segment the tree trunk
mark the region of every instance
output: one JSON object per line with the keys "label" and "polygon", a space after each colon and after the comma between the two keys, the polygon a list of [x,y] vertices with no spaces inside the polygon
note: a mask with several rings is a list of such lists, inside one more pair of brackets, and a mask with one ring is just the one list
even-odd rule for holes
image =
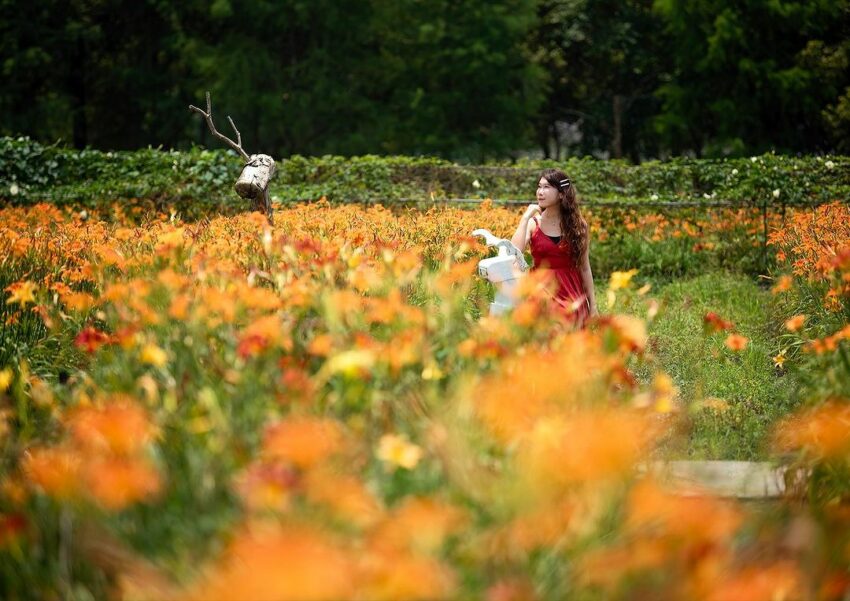
{"label": "tree trunk", "polygon": [[561,142],[558,133],[557,125],[553,122],[551,125],[551,135],[554,142],[554,156],[555,160],[560,161],[561,159]]}
{"label": "tree trunk", "polygon": [[550,148],[549,131],[549,127],[548,123],[546,123],[537,128],[538,136],[538,142],[543,153],[543,159],[550,159]]}
{"label": "tree trunk", "polygon": [[613,110],[613,136],[611,148],[613,157],[617,159],[622,158],[623,154],[622,147],[622,120],[624,109],[624,97],[616,93],[613,98],[612,108]]}
{"label": "tree trunk", "polygon": [[74,148],[84,149],[88,142],[88,137],[86,115],[86,103],[87,99],[86,88],[86,57],[83,39],[78,39],[76,43],[76,55],[75,68],[70,70],[70,88],[72,103],[72,134]]}

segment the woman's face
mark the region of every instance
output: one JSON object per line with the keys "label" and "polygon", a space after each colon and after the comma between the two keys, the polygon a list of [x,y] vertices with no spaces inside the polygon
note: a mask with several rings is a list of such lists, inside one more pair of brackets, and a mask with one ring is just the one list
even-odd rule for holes
{"label": "woman's face", "polygon": [[559,193],[558,189],[550,184],[546,178],[541,178],[538,183],[536,195],[538,205],[543,209],[553,206],[558,205],[559,199]]}

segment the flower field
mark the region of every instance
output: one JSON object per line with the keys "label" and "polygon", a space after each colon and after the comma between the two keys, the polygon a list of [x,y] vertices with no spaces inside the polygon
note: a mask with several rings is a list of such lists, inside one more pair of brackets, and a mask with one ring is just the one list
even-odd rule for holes
{"label": "flower field", "polygon": [[[520,213],[486,203],[475,209],[395,210],[318,202],[278,209],[273,228],[258,214],[212,217],[193,222],[114,206],[107,216],[45,205],[0,209],[2,316],[0,347],[0,594],[5,599],[458,599],[842,599],[850,590],[850,403],[850,211],[839,203],[769,215],[768,257],[762,245],[765,224],[759,212],[739,209],[685,215],[602,209],[587,214],[592,233],[591,257],[602,314],[585,330],[571,331],[549,307],[545,282],[530,275],[523,281],[520,303],[508,317],[486,316],[492,289],[475,272],[488,250],[468,233],[481,227],[510,238]],[[775,377],[793,378],[797,409],[772,423],[765,443],[772,457],[792,465],[788,499],[769,507],[698,495],[680,495],[645,467],[681,444],[695,415],[724,413],[729,402],[712,396],[684,397],[657,352],[653,326],[670,308],[656,299],[654,286],[701,272],[734,269],[768,283],[776,317],[769,333],[779,346],[768,368]],[[702,361],[744,362],[751,340],[724,314],[705,312],[702,335],[715,353]]]}

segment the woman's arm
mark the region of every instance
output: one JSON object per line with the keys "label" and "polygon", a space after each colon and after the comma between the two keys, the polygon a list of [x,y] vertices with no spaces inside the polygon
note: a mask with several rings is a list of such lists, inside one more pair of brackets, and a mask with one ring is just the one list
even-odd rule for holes
{"label": "woman's arm", "polygon": [[530,204],[523,215],[517,228],[511,239],[513,245],[522,252],[524,252],[528,243],[530,233],[532,226],[531,221],[534,214],[540,212],[539,206],[535,204]]}
{"label": "woman's arm", "polygon": [[584,225],[588,236],[583,255],[580,264],[580,273],[583,287],[588,299],[590,316],[595,316],[599,314],[596,306],[593,277],[589,259],[589,248],[590,244],[589,235],[589,229],[586,223]]}

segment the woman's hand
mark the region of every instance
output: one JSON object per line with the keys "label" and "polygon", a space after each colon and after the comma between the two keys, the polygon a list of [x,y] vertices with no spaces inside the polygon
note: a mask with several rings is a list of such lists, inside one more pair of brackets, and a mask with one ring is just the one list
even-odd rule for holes
{"label": "woman's hand", "polygon": [[538,204],[530,204],[524,213],[511,240],[512,244],[523,253],[527,246],[528,240],[529,220],[536,214],[542,212]]}
{"label": "woman's hand", "polygon": [[532,218],[536,213],[541,213],[541,210],[538,204],[534,203],[528,206],[523,216],[523,219],[528,220]]}

